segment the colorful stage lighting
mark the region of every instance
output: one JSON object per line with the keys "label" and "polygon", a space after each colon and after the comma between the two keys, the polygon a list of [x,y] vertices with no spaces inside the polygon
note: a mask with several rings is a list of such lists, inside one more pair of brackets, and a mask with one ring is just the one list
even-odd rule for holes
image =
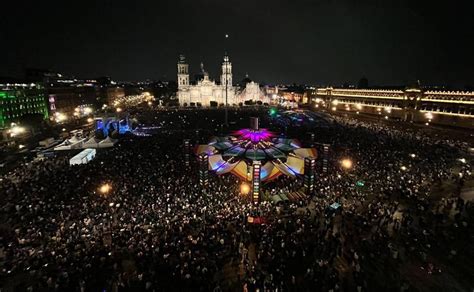
{"label": "colorful stage lighting", "polygon": [[273,135],[267,130],[265,129],[261,129],[257,131],[252,130],[248,129],[242,129],[236,133],[244,139],[248,139],[252,141],[253,143],[257,143],[261,141],[265,141],[270,139]]}

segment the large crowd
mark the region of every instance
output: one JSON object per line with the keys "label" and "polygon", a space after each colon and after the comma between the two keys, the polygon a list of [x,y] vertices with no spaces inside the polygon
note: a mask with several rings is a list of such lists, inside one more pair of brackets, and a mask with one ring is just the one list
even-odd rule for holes
{"label": "large crowd", "polygon": [[[224,130],[216,124],[222,113],[218,110],[179,111],[175,110],[149,111],[137,114],[142,126],[154,129],[149,136],[125,135],[114,148],[99,151],[95,159],[86,165],[69,166],[67,155],[25,165],[1,177],[0,269],[0,287],[2,291],[324,291],[466,291],[474,288],[473,275],[473,203],[460,198],[461,187],[470,179],[472,169],[463,143],[425,134],[422,129],[355,120],[347,117],[333,117],[322,123],[309,124],[290,133],[310,145],[307,132],[315,132],[315,142],[331,144],[328,172],[318,174],[314,195],[298,202],[252,204],[248,197],[239,194],[239,180],[232,175],[216,176],[211,174],[207,188],[200,187],[195,159],[186,166],[182,145],[185,138],[199,143]],[[301,188],[301,182],[283,177],[262,188],[276,192],[291,192]],[[251,115],[265,115],[264,111],[241,111],[230,112],[234,127],[245,125]],[[338,161],[349,156],[354,163],[352,169],[342,169]],[[264,225],[249,224],[247,218],[256,215],[266,218]],[[283,131],[274,120],[264,119],[263,123],[275,131]],[[341,206],[335,209],[328,207],[337,201]],[[112,188],[101,192],[104,183]]]}

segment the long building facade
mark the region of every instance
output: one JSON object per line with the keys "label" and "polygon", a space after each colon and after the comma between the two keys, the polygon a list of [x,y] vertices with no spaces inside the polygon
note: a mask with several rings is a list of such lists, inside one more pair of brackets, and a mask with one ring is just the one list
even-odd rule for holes
{"label": "long building facade", "polygon": [[48,118],[49,114],[45,88],[39,84],[33,83],[31,84],[0,84],[0,128],[4,128],[9,127],[11,123],[15,122],[16,123],[20,121],[23,116],[30,114],[40,114],[44,119]]}
{"label": "long building facade", "polygon": [[347,89],[327,87],[317,89],[315,102],[317,107],[322,106],[329,108],[333,111],[344,111],[377,114],[391,118],[395,118],[407,121],[430,123],[461,127],[474,128],[474,92],[448,91],[440,91],[424,90],[417,87],[408,87],[403,90],[369,89]]}

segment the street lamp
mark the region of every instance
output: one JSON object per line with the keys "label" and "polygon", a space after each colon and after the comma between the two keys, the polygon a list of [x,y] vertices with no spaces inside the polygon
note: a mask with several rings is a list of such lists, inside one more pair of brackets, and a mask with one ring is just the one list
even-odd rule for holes
{"label": "street lamp", "polygon": [[55,114],[56,118],[55,119],[57,123],[59,123],[63,122],[67,120],[67,115],[63,113],[57,112]]}
{"label": "street lamp", "polygon": [[110,184],[106,183],[101,186],[100,186],[99,190],[103,195],[107,195],[110,191],[112,188]]}
{"label": "street lamp", "polygon": [[344,169],[348,169],[347,170],[352,168],[353,164],[353,162],[349,159],[348,160],[347,158],[340,161],[341,165]]}
{"label": "street lamp", "polygon": [[243,195],[248,195],[250,192],[250,186],[246,183],[245,182],[240,185],[240,193]]}
{"label": "street lamp", "polygon": [[17,125],[13,126],[10,130],[10,133],[13,138],[15,136],[21,134],[25,132],[25,128],[24,127],[16,126]]}

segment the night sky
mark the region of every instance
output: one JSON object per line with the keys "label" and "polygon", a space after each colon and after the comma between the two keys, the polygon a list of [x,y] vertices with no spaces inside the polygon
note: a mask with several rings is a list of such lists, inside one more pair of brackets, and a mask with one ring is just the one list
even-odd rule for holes
{"label": "night sky", "polygon": [[[405,85],[419,79],[425,85],[451,84],[457,86],[474,85],[474,10],[467,6],[468,1],[443,1],[443,5],[435,4],[441,1],[391,0],[314,0],[310,1],[284,0],[192,0],[116,1],[109,0],[49,1],[3,1],[0,22],[0,76],[21,76],[24,67],[46,68],[83,78],[107,75],[116,80],[175,79],[177,55],[184,52],[189,62],[192,73],[198,72],[201,60],[213,78],[217,80],[224,51],[228,49],[234,68],[234,82],[242,79],[247,71],[250,78],[258,82],[276,83],[341,84],[345,82],[355,83],[365,75],[371,85]],[[226,45],[224,36],[227,32],[230,36]]]}

